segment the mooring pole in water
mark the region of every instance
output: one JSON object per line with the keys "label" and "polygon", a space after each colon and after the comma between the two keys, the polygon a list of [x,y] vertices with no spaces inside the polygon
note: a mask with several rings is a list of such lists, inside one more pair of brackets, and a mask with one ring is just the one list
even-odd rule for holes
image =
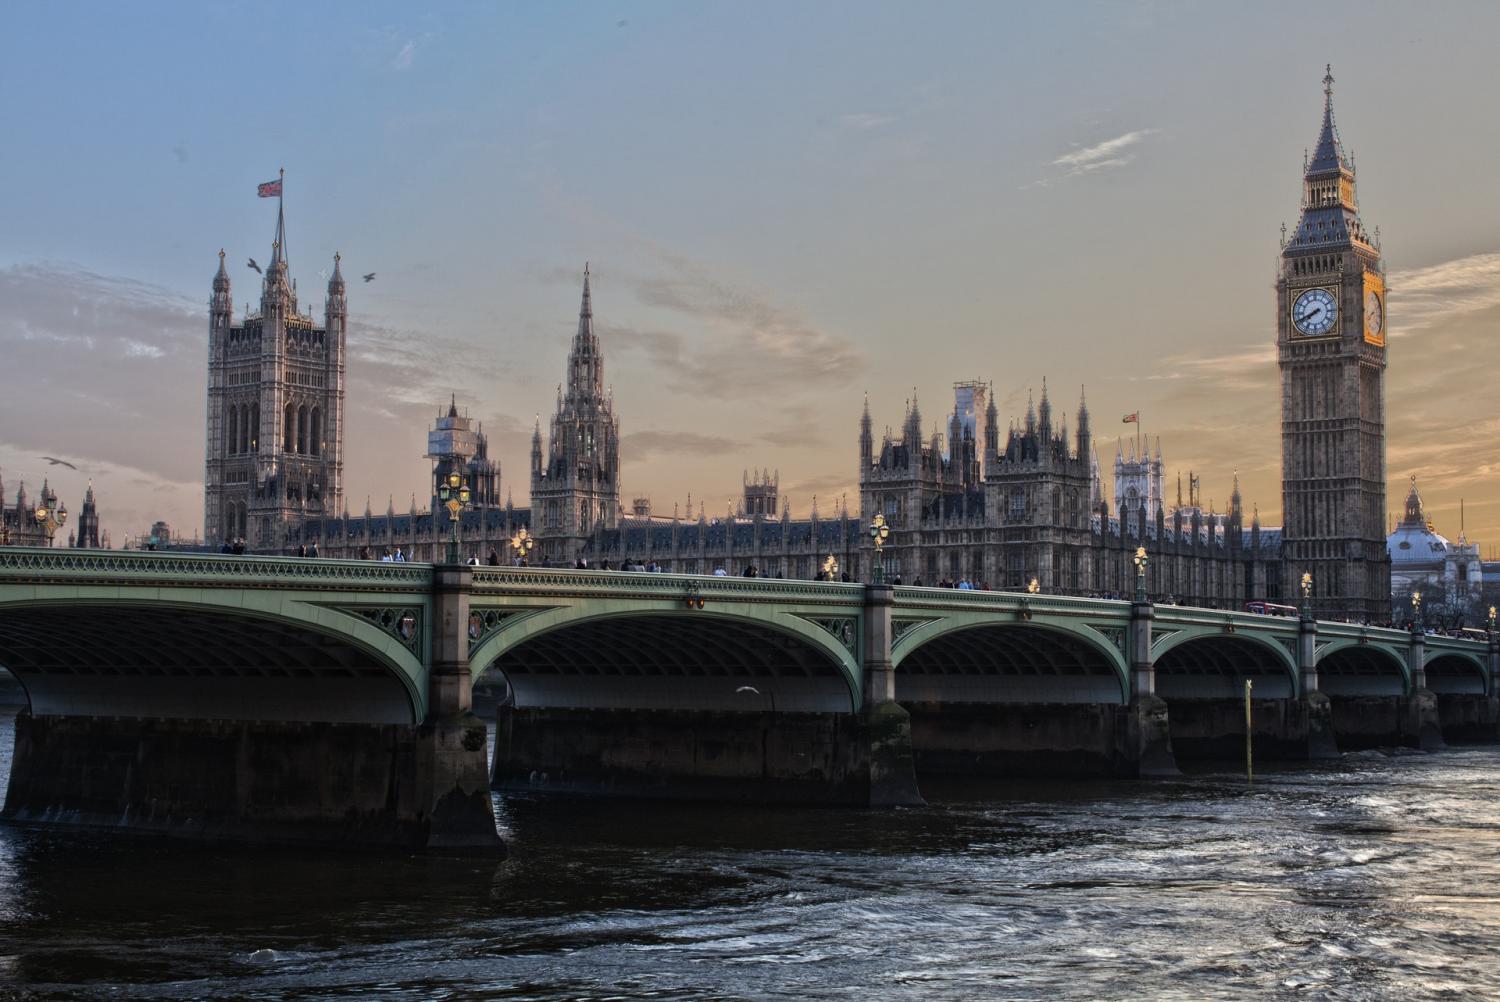
{"label": "mooring pole in water", "polygon": [[1250,679],[1245,679],[1245,707],[1246,741],[1245,745],[1247,784],[1253,784],[1253,750],[1251,695],[1253,683]]}

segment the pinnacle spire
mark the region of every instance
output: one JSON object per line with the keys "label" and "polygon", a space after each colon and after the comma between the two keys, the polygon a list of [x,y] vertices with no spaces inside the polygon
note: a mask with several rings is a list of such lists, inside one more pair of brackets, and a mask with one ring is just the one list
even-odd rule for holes
{"label": "pinnacle spire", "polygon": [[[278,214],[276,231],[271,261],[271,266],[281,265],[285,266],[286,243],[284,221],[284,203],[283,196],[278,193]],[[278,172],[282,183],[278,191],[284,190],[284,167]]]}
{"label": "pinnacle spire", "polygon": [[1306,168],[1306,174],[1310,176],[1338,171],[1352,172],[1352,167],[1347,161],[1335,123],[1332,100],[1333,82],[1330,63],[1323,79],[1325,95],[1325,105],[1319,138]]}

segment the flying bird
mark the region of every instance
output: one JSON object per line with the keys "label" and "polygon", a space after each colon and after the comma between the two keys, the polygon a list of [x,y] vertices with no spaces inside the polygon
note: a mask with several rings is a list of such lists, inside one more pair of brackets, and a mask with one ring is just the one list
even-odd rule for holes
{"label": "flying bird", "polygon": [[42,456],[41,458],[48,461],[52,466],[60,465],[65,466],[76,471],[78,468],[72,463],[49,456]]}
{"label": "flying bird", "polygon": [[367,283],[371,282],[376,277],[376,273],[372,272],[363,275],[363,281]]}
{"label": "flying bird", "polygon": [[261,267],[256,262],[253,258],[248,258],[248,267],[252,269],[258,273],[263,274]]}

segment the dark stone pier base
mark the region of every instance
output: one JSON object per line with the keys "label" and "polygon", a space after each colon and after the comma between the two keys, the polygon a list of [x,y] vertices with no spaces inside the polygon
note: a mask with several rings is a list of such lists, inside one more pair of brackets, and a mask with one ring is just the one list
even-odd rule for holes
{"label": "dark stone pier base", "polygon": [[1442,736],[1445,741],[1456,743],[1488,743],[1497,740],[1497,718],[1500,714],[1500,702],[1497,697],[1476,693],[1438,693],[1437,702]]}
{"label": "dark stone pier base", "polygon": [[918,776],[1026,779],[1045,777],[1129,777],[1178,775],[1167,724],[1167,704],[1152,696],[1128,705],[1097,703],[915,703],[910,706],[912,742]]}
{"label": "dark stone pier base", "polygon": [[16,719],[15,755],[2,819],[14,823],[97,827],[185,837],[263,843],[310,843],[372,847],[503,852],[489,798],[485,758],[485,727],[476,717],[428,725],[299,723],[50,716],[34,717],[25,710]]}
{"label": "dark stone pier base", "polygon": [[[872,712],[867,722],[852,714],[580,709],[501,707],[498,712],[492,777],[495,788],[508,791],[709,800],[856,805],[887,805],[913,802],[915,782],[902,779],[904,713]],[[905,757],[908,777],[910,753],[907,739]]]}

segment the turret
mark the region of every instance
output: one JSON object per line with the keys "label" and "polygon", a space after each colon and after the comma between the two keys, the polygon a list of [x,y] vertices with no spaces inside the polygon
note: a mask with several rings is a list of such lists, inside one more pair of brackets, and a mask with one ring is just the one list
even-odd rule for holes
{"label": "turret", "polygon": [[1092,452],[1091,434],[1088,409],[1086,403],[1086,394],[1081,386],[1080,395],[1080,401],[1077,418],[1077,453],[1080,458],[1088,456]]}
{"label": "turret", "polygon": [[985,416],[985,451],[984,460],[986,473],[991,472],[998,463],[999,448],[998,410],[994,397],[993,388],[991,385]]}
{"label": "turret", "polygon": [[868,402],[868,393],[866,393],[860,423],[860,478],[863,479],[866,471],[871,467],[873,460],[873,448],[872,425]]}
{"label": "turret", "polygon": [[534,481],[542,476],[543,453],[539,414],[537,414],[535,423],[531,446],[531,474]]}
{"label": "turret", "polygon": [[336,252],[334,258],[334,269],[327,286],[326,315],[330,320],[328,327],[332,329],[332,318],[337,317],[341,318],[346,315],[346,288],[344,279],[341,273],[341,255]]}
{"label": "turret", "polygon": [[1043,443],[1049,443],[1052,437],[1052,411],[1048,396],[1046,380],[1044,376],[1039,412],[1039,433]]}

